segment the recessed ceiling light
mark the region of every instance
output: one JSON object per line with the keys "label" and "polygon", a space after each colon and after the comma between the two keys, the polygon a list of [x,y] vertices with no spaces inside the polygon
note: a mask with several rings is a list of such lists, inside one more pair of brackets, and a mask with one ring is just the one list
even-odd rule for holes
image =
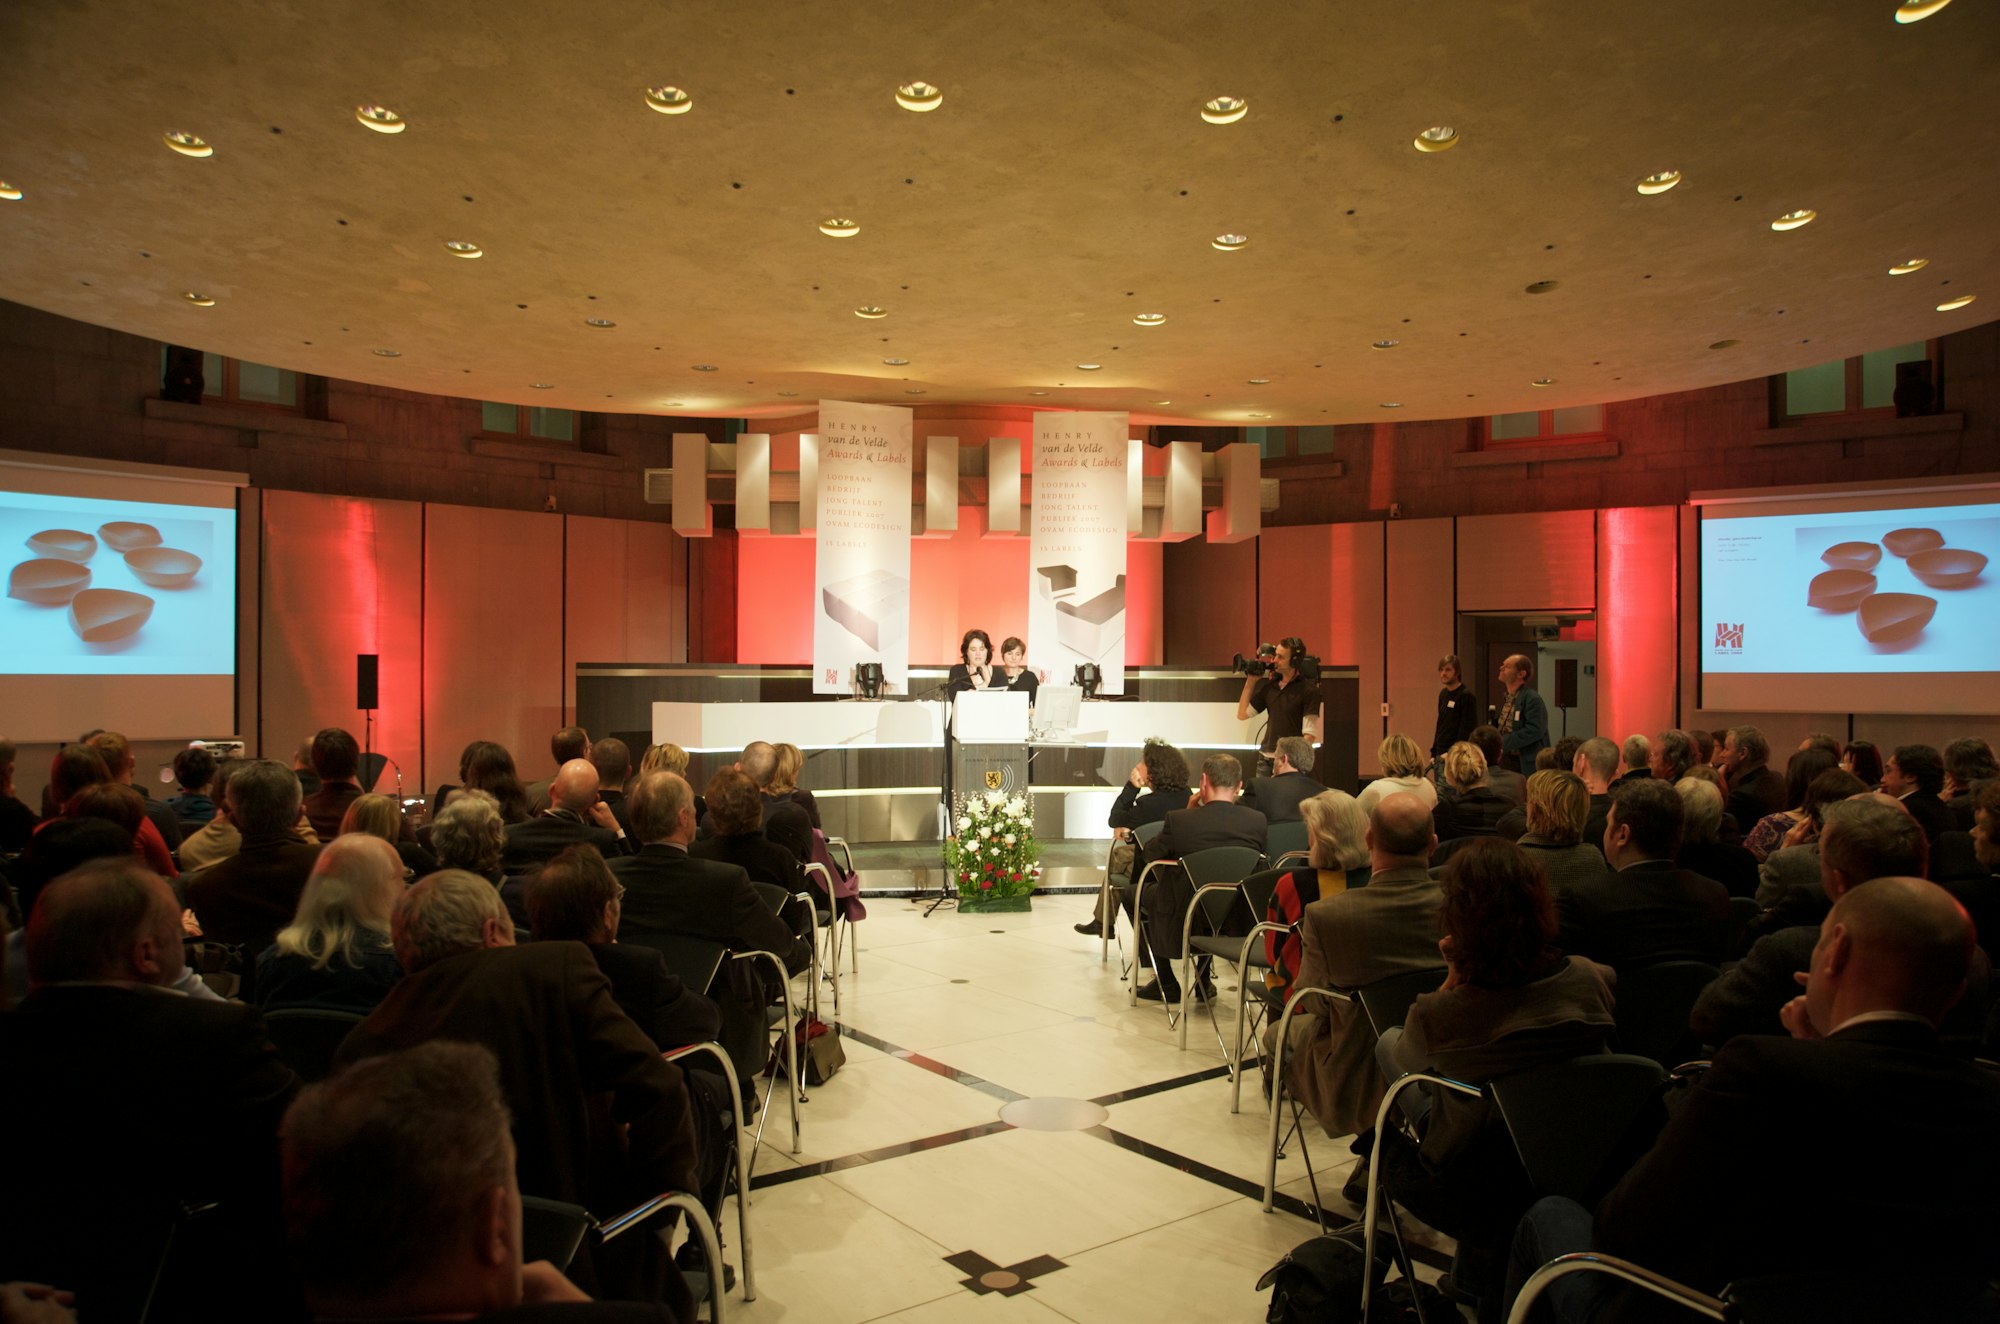
{"label": "recessed ceiling light", "polygon": [[1152,402],[1153,406],[1165,406],[1170,405],[1174,402],[1170,400],[1157,400]]}
{"label": "recessed ceiling light", "polygon": [[664,407],[676,408],[685,407],[684,402],[676,401],[665,401]]}
{"label": "recessed ceiling light", "polygon": [[1722,350],[1734,347],[1741,343],[1739,339],[1731,338],[1726,338],[1712,343],[1707,347],[1711,350]]}
{"label": "recessed ceiling light", "polygon": [[1210,100],[1204,104],[1201,113],[1202,119],[1208,123],[1218,125],[1232,124],[1242,119],[1247,112],[1247,100],[1228,96],[1222,96]]}
{"label": "recessed ceiling light", "polygon": [[1539,295],[1554,291],[1559,286],[1559,282],[1555,280],[1543,280],[1534,282],[1525,287],[1525,292],[1531,295]]}
{"label": "recessed ceiling light", "polygon": [[1799,228],[1813,221],[1817,215],[1816,211],[1811,209],[1796,209],[1783,214],[1770,223],[1770,228],[1775,231],[1787,231]]}
{"label": "recessed ceiling light", "polygon": [[875,305],[867,305],[855,308],[854,313],[857,317],[872,320],[883,318],[887,316],[887,310],[883,307]]}
{"label": "recessed ceiling light", "polygon": [[1050,394],[1047,390],[1031,390],[1028,395],[1038,397],[1044,397]]}
{"label": "recessed ceiling light", "polygon": [[1889,268],[1889,273],[1893,276],[1911,274],[1924,268],[1930,263],[1928,258],[1911,258]]}
{"label": "recessed ceiling light", "polygon": [[1386,350],[1396,347],[1400,342],[1395,339],[1383,339],[1373,342],[1372,348],[1379,350]]}
{"label": "recessed ceiling light", "polygon": [[1936,305],[1936,310],[1940,312],[1949,312],[1967,306],[1975,300],[1976,295],[1964,295]]}
{"label": "recessed ceiling light", "polygon": [[385,107],[371,104],[358,105],[355,111],[356,119],[367,128],[383,134],[399,134],[405,131],[407,124],[399,114]]}
{"label": "recessed ceiling light", "polygon": [[0,200],[8,200],[12,201],[21,200],[23,196],[22,190],[17,186],[5,180],[0,180]]}
{"label": "recessed ceiling light", "polygon": [[906,358],[896,357],[892,357],[881,360],[886,366],[905,366],[911,361]]}
{"label": "recessed ceiling light", "polygon": [[1387,409],[1401,408],[1403,406],[1401,402],[1381,402],[1380,407]]}
{"label": "recessed ceiling light", "polygon": [[1211,246],[1219,251],[1230,252],[1239,250],[1249,242],[1248,237],[1239,233],[1224,233],[1216,236],[1211,242]]}
{"label": "recessed ceiling light", "polygon": [[702,364],[692,365],[692,370],[700,372],[713,372],[718,371],[717,365]]}
{"label": "recessed ceiling light", "polygon": [[898,87],[894,98],[898,105],[907,110],[921,113],[934,110],[941,105],[943,94],[941,90],[925,82],[915,81]]}
{"label": "recessed ceiling light", "polygon": [[1265,378],[1253,378],[1248,380],[1247,384],[1256,385],[1261,385],[1270,384],[1271,379]]}
{"label": "recessed ceiling light", "polygon": [[536,382],[530,384],[531,389],[542,390],[553,389],[553,384],[545,382]]}
{"label": "recessed ceiling light", "polygon": [[375,355],[387,358],[401,357],[401,352],[397,350],[389,348],[377,348],[372,351]]}
{"label": "recessed ceiling light", "polygon": [[182,155],[197,158],[205,158],[213,155],[213,147],[200,137],[183,131],[168,131],[163,136],[163,140],[170,149]]}
{"label": "recessed ceiling light", "polygon": [[477,243],[461,240],[445,241],[444,245],[453,255],[466,259],[476,259],[483,256],[483,250]]}
{"label": "recessed ceiling light", "polygon": [[795,391],[780,391],[776,393],[781,397],[790,398],[796,397],[799,393]]}
{"label": "recessed ceiling light", "polygon": [[672,115],[684,114],[693,108],[691,95],[683,89],[672,86],[661,86],[646,89],[645,104],[651,109],[663,114]]}
{"label": "recessed ceiling light", "polygon": [[211,296],[195,291],[188,291],[183,294],[183,298],[192,305],[200,307],[209,307],[214,306],[216,300]]}
{"label": "recessed ceiling light", "polygon": [[818,227],[821,232],[829,237],[846,238],[858,234],[860,228],[857,222],[849,218],[841,217],[830,217],[820,222]]}
{"label": "recessed ceiling light", "polygon": [[1555,379],[1551,378],[1541,378],[1532,380],[1531,385],[1538,387],[1546,387],[1554,384]]}
{"label": "recessed ceiling light", "polygon": [[1267,419],[1272,416],[1268,413],[1250,412],[1247,417],[1254,419]]}
{"label": "recessed ceiling light", "polygon": [[591,317],[583,320],[586,326],[597,329],[610,329],[616,326],[615,321],[603,318]]}
{"label": "recessed ceiling light", "polygon": [[912,388],[904,390],[906,395],[919,396],[926,394],[926,390],[921,388]]}
{"label": "recessed ceiling light", "polygon": [[1434,153],[1445,151],[1457,145],[1460,139],[1457,129],[1447,126],[1432,126],[1420,132],[1413,141],[1413,145],[1419,152]]}
{"label": "recessed ceiling light", "polygon": [[1156,327],[1164,324],[1167,319],[1165,314],[1159,313],[1143,313],[1134,316],[1132,320],[1134,324],[1144,327]]}
{"label": "recessed ceiling light", "polygon": [[1918,22],[1938,12],[1949,4],[1951,0],[1903,0],[1893,15],[1897,24],[1908,24]]}
{"label": "recessed ceiling light", "polygon": [[1649,174],[1637,182],[1636,189],[1640,194],[1650,196],[1667,192],[1682,182],[1682,174],[1677,169]]}
{"label": "recessed ceiling light", "polygon": [[1093,363],[1079,363],[1075,366],[1080,370],[1087,371],[1099,371],[1102,365]]}

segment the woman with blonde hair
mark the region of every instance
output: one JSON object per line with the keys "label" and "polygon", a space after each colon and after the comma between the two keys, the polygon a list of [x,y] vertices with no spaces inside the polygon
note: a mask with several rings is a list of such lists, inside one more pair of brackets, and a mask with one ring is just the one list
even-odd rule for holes
{"label": "woman with blonde hair", "polygon": [[1540,869],[1551,893],[1558,896],[1576,885],[1602,877],[1608,868],[1598,845],[1581,840],[1590,809],[1588,788],[1582,780],[1566,770],[1543,770],[1527,778],[1526,832],[1516,843]]}
{"label": "woman with blonde hair", "polygon": [[260,1008],[305,1007],[366,1013],[374,1008],[403,973],[390,944],[390,917],[404,890],[402,861],[388,842],[363,831],[339,837],[322,850],[302,891],[294,919],[257,958],[251,998]]}
{"label": "woman with blonde hair", "polygon": [[[688,780],[693,790],[693,783],[688,777],[688,771],[691,760],[687,750],[670,741],[652,745],[641,759],[640,775],[658,771],[667,771]],[[705,798],[697,791],[692,797],[697,824],[705,818],[707,811]]]}
{"label": "woman with blonde hair", "polygon": [[803,767],[804,757],[798,746],[787,743],[778,743],[774,745],[777,756],[776,768],[766,794],[777,800],[790,800],[805,810],[814,829],[823,829],[820,812],[811,792],[797,785],[797,778]]}
{"label": "woman with blonde hair", "polygon": [[358,833],[386,840],[400,856],[408,877],[421,876],[437,869],[437,861],[431,852],[415,842],[401,840],[402,809],[393,797],[375,793],[360,795],[350,803],[341,821],[337,837]]}
{"label": "woman with blonde hair", "polygon": [[1487,781],[1487,761],[1479,747],[1469,742],[1461,742],[1448,749],[1441,761],[1446,788],[1434,810],[1435,830],[1441,843],[1460,837],[1496,835],[1499,821],[1514,808],[1513,802],[1492,788]]}
{"label": "woman with blonde hair", "polygon": [[[1296,927],[1308,904],[1351,887],[1366,886],[1370,871],[1370,852],[1367,843],[1368,819],[1356,798],[1338,790],[1329,790],[1301,802],[1300,811],[1308,831],[1310,846],[1308,866],[1292,869],[1279,877],[1265,916],[1270,921]],[[1271,965],[1266,982],[1280,998],[1286,996],[1297,972],[1302,943],[1295,928],[1287,934],[1266,934],[1266,952]]]}
{"label": "woman with blonde hair", "polygon": [[1383,739],[1378,748],[1378,760],[1383,772],[1361,790],[1358,800],[1363,815],[1371,813],[1376,803],[1385,796],[1400,791],[1408,791],[1417,795],[1433,808],[1438,804],[1436,790],[1426,773],[1430,762],[1411,738],[1400,733],[1392,733]]}

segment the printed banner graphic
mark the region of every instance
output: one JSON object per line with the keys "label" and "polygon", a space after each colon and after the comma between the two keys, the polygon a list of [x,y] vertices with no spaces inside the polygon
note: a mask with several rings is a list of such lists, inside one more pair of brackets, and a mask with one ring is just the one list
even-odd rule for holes
{"label": "printed banner graphic", "polygon": [[1126,621],[1126,591],[1128,414],[1121,412],[1043,413],[1036,415],[1032,469],[1032,505],[1029,602],[1029,664],[1045,672],[1052,684],[1071,684],[1077,665],[1090,662],[1101,669],[1100,693],[1122,694]]}
{"label": "printed banner graphic", "polygon": [[815,693],[852,693],[857,664],[881,664],[887,693],[907,693],[912,482],[912,412],[906,408],[823,400],[820,407],[813,663]]}

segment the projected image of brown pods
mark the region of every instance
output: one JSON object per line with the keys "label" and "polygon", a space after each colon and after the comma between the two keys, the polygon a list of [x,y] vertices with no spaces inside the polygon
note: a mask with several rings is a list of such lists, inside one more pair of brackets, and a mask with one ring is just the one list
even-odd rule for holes
{"label": "projected image of brown pods", "polygon": [[59,559],[80,563],[88,561],[97,549],[97,540],[92,534],[70,529],[50,529],[32,535],[26,541],[26,546],[39,557]]}
{"label": "projected image of brown pods", "polygon": [[1891,592],[1874,594],[1861,602],[1858,613],[1858,624],[1863,635],[1870,643],[1879,645],[1905,642],[1920,634],[1933,618],[1937,607],[1936,600],[1923,595]]}
{"label": "projected image of brown pods", "polygon": [[161,546],[163,540],[162,535],[154,526],[144,523],[125,521],[113,521],[99,526],[97,533],[107,546],[120,553]]}
{"label": "projected image of brown pods", "polygon": [[23,601],[44,605],[63,605],[91,583],[91,569],[72,561],[54,558],[41,558],[23,562],[14,567],[9,576],[8,596]]}
{"label": "projected image of brown pods", "polygon": [[142,582],[157,588],[182,588],[191,584],[202,565],[201,558],[191,553],[166,547],[147,547],[125,553],[124,560]]}
{"label": "projected image of brown pods", "polygon": [[74,632],[87,643],[106,643],[124,639],[138,632],[148,621],[154,609],[154,600],[146,595],[123,590],[98,588],[81,590],[70,602],[69,622]]}
{"label": "projected image of brown pods", "polygon": [[1938,530],[1927,528],[1905,528],[1892,531],[1883,537],[1882,542],[1889,552],[1901,558],[1908,558],[1915,554],[1942,548],[1945,541],[1943,536]]}
{"label": "projected image of brown pods", "polygon": [[1967,549],[1940,548],[1916,553],[1907,558],[1909,569],[1916,578],[1927,586],[1940,589],[1961,589],[1975,584],[1988,563],[1987,555]]}
{"label": "projected image of brown pods", "polygon": [[1879,562],[1882,554],[1880,546],[1873,542],[1851,541],[1837,544],[1823,552],[1821,558],[1826,564],[1837,569],[1846,569],[1864,571],[1872,570]]}
{"label": "projected image of brown pods", "polygon": [[1854,611],[1877,587],[1876,577],[1867,571],[1858,569],[1832,569],[1815,576],[1809,585],[1808,606],[1832,612]]}

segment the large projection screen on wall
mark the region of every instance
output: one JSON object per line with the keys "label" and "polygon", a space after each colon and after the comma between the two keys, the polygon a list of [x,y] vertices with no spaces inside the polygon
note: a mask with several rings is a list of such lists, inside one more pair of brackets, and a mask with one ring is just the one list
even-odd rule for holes
{"label": "large projection screen on wall", "polygon": [[8,737],[22,743],[73,740],[87,727],[113,728],[134,739],[182,739],[233,734],[235,726],[237,507],[244,476],[0,451],[0,561],[8,580],[0,603],[0,706]]}
{"label": "large projection screen on wall", "polygon": [[1739,711],[2000,715],[2000,481],[2000,477],[1983,476],[1916,487],[1795,490],[1785,492],[1698,494],[1700,585],[1697,639],[1703,708]]}

